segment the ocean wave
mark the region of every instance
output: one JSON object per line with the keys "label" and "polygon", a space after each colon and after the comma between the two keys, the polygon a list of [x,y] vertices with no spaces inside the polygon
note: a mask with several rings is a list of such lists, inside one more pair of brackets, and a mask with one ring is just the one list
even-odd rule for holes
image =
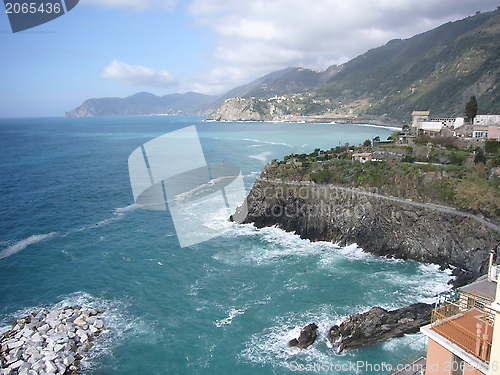
{"label": "ocean wave", "polygon": [[238,309],[233,307],[228,311],[228,315],[226,318],[218,320],[214,322],[214,325],[219,328],[225,325],[229,325],[233,322],[232,321],[236,316],[244,314],[246,310],[246,308],[240,308]]}
{"label": "ocean wave", "polygon": [[[342,247],[331,242],[322,241],[312,242],[294,233],[286,232],[276,227],[267,227],[259,229],[250,224],[242,225],[231,223],[221,235],[240,238],[240,245],[229,250],[222,250],[214,254],[213,258],[226,264],[239,266],[246,265],[257,267],[279,264],[284,261],[288,264],[294,264],[302,266],[306,260],[311,270],[336,279],[347,279],[357,283],[356,275],[363,277],[368,284],[372,286],[367,293],[367,298],[378,299],[379,293],[393,293],[392,303],[378,304],[383,308],[394,309],[417,302],[433,303],[437,294],[447,291],[451,287],[448,283],[451,278],[451,270],[441,270],[438,265],[424,264],[413,261],[374,256],[355,244]],[[303,284],[290,280],[285,287],[289,290],[298,290],[303,288]]]}
{"label": "ocean wave", "polygon": [[[268,141],[264,141],[255,139],[250,139],[246,138],[242,140],[244,141],[253,142],[264,144],[273,145],[280,145],[288,147],[293,148],[293,146],[289,144],[285,143]],[[255,146],[257,145],[252,145]]]}
{"label": "ocean wave", "polygon": [[0,259],[4,258],[17,253],[23,250],[30,245],[38,243],[44,240],[55,236],[58,232],[50,232],[52,233],[45,234],[33,235],[21,240],[6,248],[0,251]]}
{"label": "ocean wave", "polygon": [[303,239],[298,235],[294,233],[288,232],[276,227],[266,227],[259,229],[250,224],[237,224],[231,223],[231,226],[221,235],[229,237],[240,237],[254,243],[241,249],[236,249],[230,252],[219,253],[214,256],[220,260],[230,263],[250,263],[258,265],[263,265],[277,262],[285,258],[290,259],[291,257],[299,259],[304,257],[313,256],[323,257],[328,256],[338,257],[340,255],[347,257],[353,256],[360,257],[373,258],[373,256],[363,252],[360,248],[355,252],[351,251],[357,247],[354,245],[347,247],[345,251],[337,245],[331,242],[322,241],[312,242],[307,239]]}
{"label": "ocean wave", "polygon": [[248,157],[256,159],[265,163],[269,160],[269,156],[273,154],[272,153],[271,151],[265,151],[260,154],[256,155],[252,155]]}
{"label": "ocean wave", "polygon": [[75,231],[78,232],[84,231],[90,229],[99,228],[105,226],[122,219],[127,213],[137,210],[140,206],[134,203],[127,206],[114,209],[113,216],[107,219],[102,220],[94,224],[87,225],[80,228]]}
{"label": "ocean wave", "polygon": [[[290,314],[275,318],[275,324],[268,328],[251,336],[250,340],[245,344],[246,348],[239,354],[240,359],[246,361],[276,367],[290,368],[290,362],[295,361],[302,363],[312,363],[333,364],[345,361],[352,356],[352,351],[348,354],[337,354],[331,350],[331,345],[328,340],[326,333],[332,326],[341,322],[342,318],[335,312],[331,306],[325,305],[321,305],[314,309],[298,315]],[[288,346],[288,342],[292,339],[298,337],[302,328],[313,322],[318,326],[318,336],[314,344],[306,350],[302,350],[298,348],[292,348]]]}

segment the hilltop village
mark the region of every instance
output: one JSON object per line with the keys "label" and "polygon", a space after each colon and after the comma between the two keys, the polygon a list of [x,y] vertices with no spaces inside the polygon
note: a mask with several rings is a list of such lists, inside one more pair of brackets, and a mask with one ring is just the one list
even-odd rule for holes
{"label": "hilltop village", "polygon": [[294,154],[286,156],[281,161],[275,160],[264,169],[262,177],[267,179],[287,181],[307,181],[315,183],[325,183],[367,189],[376,189],[380,193],[407,199],[438,204],[446,204],[476,214],[484,215],[496,221],[500,212],[500,143],[498,139],[500,131],[500,115],[477,115],[472,122],[463,117],[453,118],[432,118],[429,111],[414,111],[412,124],[403,128],[404,132],[396,131],[386,141],[377,137],[370,139],[359,145],[340,145],[329,150],[316,149],[311,154]]}
{"label": "hilltop village", "polygon": [[414,111],[412,114],[412,123],[410,131],[413,137],[425,135],[432,137],[457,138],[468,139],[499,140],[500,136],[500,115],[476,115],[471,119],[466,117],[446,118],[432,118],[430,111]]}

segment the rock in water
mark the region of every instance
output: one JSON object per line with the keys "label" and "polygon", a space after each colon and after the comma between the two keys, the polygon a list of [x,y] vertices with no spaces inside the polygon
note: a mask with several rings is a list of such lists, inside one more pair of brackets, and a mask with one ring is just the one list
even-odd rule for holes
{"label": "rock in water", "polygon": [[379,341],[402,336],[407,333],[417,333],[422,325],[429,324],[433,305],[422,303],[421,302],[395,310],[389,311],[379,307],[374,307],[370,310],[364,313],[350,315],[346,319],[340,326],[336,325],[331,328],[328,334],[328,339],[339,352],[349,348],[368,345]]}
{"label": "rock in water", "polygon": [[301,330],[299,338],[295,338],[289,341],[288,345],[291,347],[298,347],[303,349],[308,347],[314,343],[316,339],[317,335],[317,330],[318,326],[313,322],[305,327]]}

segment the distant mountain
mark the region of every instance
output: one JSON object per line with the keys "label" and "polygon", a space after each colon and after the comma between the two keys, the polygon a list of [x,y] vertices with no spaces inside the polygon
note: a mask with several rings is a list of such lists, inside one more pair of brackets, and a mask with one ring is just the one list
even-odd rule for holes
{"label": "distant mountain", "polygon": [[465,105],[472,95],[477,95],[480,113],[500,112],[500,6],[496,11],[477,14],[459,21],[447,23],[437,28],[405,40],[392,40],[383,46],[369,51],[345,64],[339,73],[334,76],[322,87],[315,90],[316,99],[324,98],[334,102],[341,102],[344,107],[362,114],[385,115],[398,119],[407,119],[413,110],[420,109],[431,110],[433,115],[464,115]]}
{"label": "distant mountain", "polygon": [[228,98],[241,97],[250,97],[255,96],[260,98],[299,92],[316,87],[325,82],[337,71],[335,67],[325,72],[321,72],[295,67],[291,67],[267,74],[247,84],[235,88],[220,96],[211,96],[190,92],[183,94],[172,94],[161,97],[145,92],[138,93],[125,98],[112,97],[89,99],[78,107],[64,114],[65,117],[121,116],[129,116],[159,114],[180,114],[205,115],[210,113]]}
{"label": "distant mountain", "polygon": [[246,85],[238,87],[221,96],[225,99],[239,97],[250,98],[248,97],[265,98],[298,93],[315,88],[331,79],[339,70],[338,66],[333,66],[325,71],[319,71],[297,67],[291,67],[268,74]]}
{"label": "distant mountain", "polygon": [[165,114],[210,114],[208,118],[215,120],[292,120],[307,116],[319,116],[351,121],[376,118],[408,123],[412,110],[430,110],[434,116],[451,116],[464,115],[465,104],[473,94],[477,97],[480,114],[500,113],[500,8],[495,11],[480,13],[455,22],[449,22],[437,28],[404,40],[392,40],[385,45],[371,50],[340,66],[333,66],[322,72],[296,67],[292,67],[270,73],[247,84],[233,89],[218,97],[204,95],[191,92],[184,94],[173,94],[160,97],[147,93],[141,93],[125,98],[112,98],[90,99],[77,108],[65,114],[65,116],[111,116]]}
{"label": "distant mountain", "polygon": [[289,68],[284,69],[267,74],[249,83],[235,88],[222,95],[220,99],[221,102],[227,99],[237,97],[245,97],[250,92],[257,89],[267,82],[275,80],[280,78],[292,71],[298,69],[298,68],[289,67]]}
{"label": "distant mountain", "polygon": [[[381,47],[373,49],[340,66],[332,66],[323,73],[297,68],[290,69],[280,76],[262,82],[236,99],[229,99],[209,115],[209,119],[222,120],[258,119],[263,120],[292,120],[302,116],[319,116],[352,120],[364,118],[368,116],[401,122],[409,122],[412,110],[430,110],[434,116],[451,116],[464,115],[465,105],[472,95],[476,95],[479,105],[479,113],[500,113],[500,20],[500,6],[496,11],[477,14],[455,22],[449,22],[437,28],[404,40],[393,40]],[[273,98],[272,95],[286,95],[286,98]]]}
{"label": "distant mountain", "polygon": [[188,92],[184,94],[172,94],[161,97],[145,92],[141,92],[125,98],[119,98],[115,97],[91,99],[86,100],[82,105],[64,114],[65,117],[83,117],[106,116],[131,116],[161,114],[180,114],[203,115],[209,113],[214,107],[214,102],[217,97],[192,92]]}

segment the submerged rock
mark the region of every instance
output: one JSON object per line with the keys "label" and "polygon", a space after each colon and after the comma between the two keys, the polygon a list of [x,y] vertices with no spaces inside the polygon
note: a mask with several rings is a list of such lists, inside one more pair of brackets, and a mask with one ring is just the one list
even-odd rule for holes
{"label": "submerged rock", "polygon": [[2,374],[17,375],[56,374],[66,375],[71,374],[76,374],[79,368],[80,361],[83,357],[84,352],[92,346],[92,340],[101,333],[104,328],[104,323],[99,316],[104,311],[78,306],[73,306],[51,311],[45,309],[31,314],[12,323],[12,328],[0,336],[0,369],[4,369]]}
{"label": "submerged rock", "polygon": [[328,339],[337,350],[341,353],[345,349],[372,344],[380,341],[402,336],[408,333],[417,333],[422,325],[430,324],[431,313],[433,305],[422,303],[418,303],[395,310],[389,311],[379,307],[374,307],[370,310],[363,313],[350,315],[346,319],[340,326],[336,325],[332,327],[328,333]]}
{"label": "submerged rock", "polygon": [[315,342],[317,335],[317,330],[318,326],[313,322],[305,327],[301,330],[299,338],[295,338],[289,341],[288,345],[291,347],[306,348],[313,344]]}

